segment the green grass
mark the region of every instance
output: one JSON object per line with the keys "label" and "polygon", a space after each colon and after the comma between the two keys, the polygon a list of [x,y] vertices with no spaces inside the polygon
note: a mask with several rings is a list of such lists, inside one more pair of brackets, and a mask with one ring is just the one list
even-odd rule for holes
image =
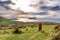
{"label": "green grass", "polygon": [[[10,34],[5,33],[7,34],[3,34],[3,32],[4,30],[0,30],[0,40],[51,40],[52,36],[53,35],[55,35],[50,31],[52,31],[55,25],[43,25],[43,29],[44,33],[40,32],[38,32],[38,27],[33,27],[35,28],[28,27],[24,29],[20,29],[24,32],[21,34],[13,34],[11,31],[13,30],[5,30],[8,31],[9,33]],[[27,31],[25,30],[28,29]]]}

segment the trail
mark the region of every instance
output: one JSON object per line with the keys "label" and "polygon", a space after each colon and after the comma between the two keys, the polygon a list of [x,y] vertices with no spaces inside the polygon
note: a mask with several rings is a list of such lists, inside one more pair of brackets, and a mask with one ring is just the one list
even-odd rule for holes
{"label": "trail", "polygon": [[39,32],[38,32],[34,34],[28,39],[33,39],[34,38],[41,33]]}

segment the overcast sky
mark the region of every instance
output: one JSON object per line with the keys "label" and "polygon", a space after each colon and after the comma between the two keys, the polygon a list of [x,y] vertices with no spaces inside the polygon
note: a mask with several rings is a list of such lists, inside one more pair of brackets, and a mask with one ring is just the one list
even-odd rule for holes
{"label": "overcast sky", "polygon": [[[16,12],[15,13],[14,12],[10,13],[12,8],[13,10],[24,11],[24,12],[33,12],[33,13],[37,13],[37,15],[34,14],[33,16],[37,17],[37,18],[40,17],[40,18],[45,18],[41,20],[46,20],[46,21],[50,21],[51,20],[51,21],[59,21],[60,22],[59,20],[60,20],[60,0],[38,0],[37,2],[36,0],[28,0],[28,1],[26,0],[26,1],[23,0],[22,1],[18,0],[17,2],[16,0],[0,0],[1,2],[0,2],[0,16],[2,16],[3,13],[4,17],[6,17],[6,18],[13,18],[14,17],[15,18],[16,17],[16,14],[15,14]],[[7,3],[6,4],[2,2],[11,1],[11,3],[8,4]],[[5,13],[9,13],[9,16],[4,15]],[[45,13],[41,13],[41,12],[45,12]],[[14,3],[14,5],[12,3]],[[32,5],[30,6],[30,4]],[[26,3],[26,2],[28,2]],[[29,3],[27,4],[27,3]],[[10,7],[8,8],[8,7]],[[9,9],[9,8],[11,8]],[[24,3],[23,3],[24,2]],[[32,2],[32,3],[31,3]],[[3,6],[2,5],[3,5]],[[40,21],[40,20],[39,21]]]}

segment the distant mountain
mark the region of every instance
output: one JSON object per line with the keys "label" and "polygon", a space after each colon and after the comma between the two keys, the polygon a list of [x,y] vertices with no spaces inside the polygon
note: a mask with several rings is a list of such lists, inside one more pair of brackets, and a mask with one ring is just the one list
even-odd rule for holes
{"label": "distant mountain", "polygon": [[1,17],[0,18],[0,24],[4,24],[9,22],[11,21],[5,18]]}
{"label": "distant mountain", "polygon": [[10,25],[11,24],[12,25],[16,23],[17,24],[21,22],[16,21],[12,21],[12,20],[1,17],[0,18],[0,24],[5,24],[3,25],[7,24]]}
{"label": "distant mountain", "polygon": [[0,21],[5,20],[6,20],[6,18],[0,17]]}

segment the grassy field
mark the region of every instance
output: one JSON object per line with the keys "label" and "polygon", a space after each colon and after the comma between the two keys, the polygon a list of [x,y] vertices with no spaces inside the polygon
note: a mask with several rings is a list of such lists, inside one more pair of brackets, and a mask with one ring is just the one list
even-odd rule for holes
{"label": "grassy field", "polygon": [[[51,32],[55,26],[56,25],[43,25],[43,29],[44,33],[40,32],[38,32],[38,27],[33,27],[35,28],[28,27],[23,29],[19,29],[23,31],[23,33],[19,34],[13,34],[12,32],[14,29],[0,30],[0,40],[51,40],[53,38],[54,34]],[[2,33],[5,31],[10,32],[8,33],[4,33],[6,34]],[[29,30],[26,30],[27,29]]]}

